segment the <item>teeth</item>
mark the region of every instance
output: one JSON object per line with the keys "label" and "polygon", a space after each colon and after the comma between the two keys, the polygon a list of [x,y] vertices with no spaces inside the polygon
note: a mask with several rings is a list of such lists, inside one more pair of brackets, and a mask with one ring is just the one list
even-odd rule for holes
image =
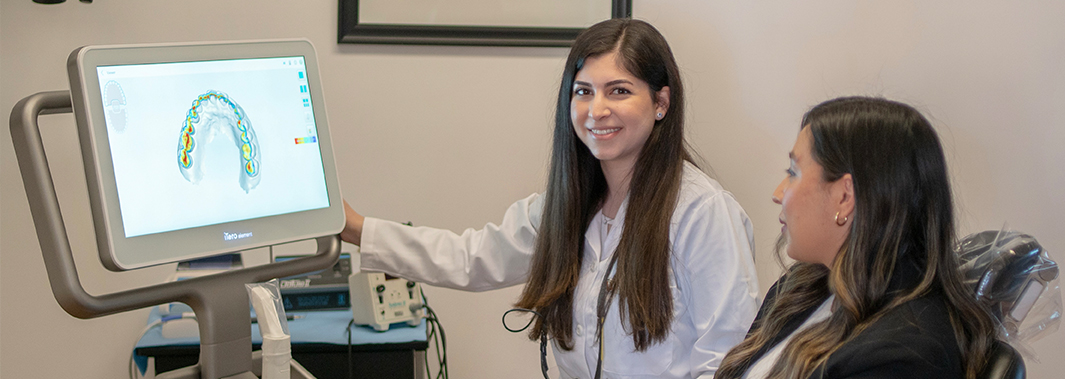
{"label": "teeth", "polygon": [[621,129],[619,128],[613,128],[611,129],[589,129],[593,134],[600,135],[604,135],[612,133],[617,131]]}

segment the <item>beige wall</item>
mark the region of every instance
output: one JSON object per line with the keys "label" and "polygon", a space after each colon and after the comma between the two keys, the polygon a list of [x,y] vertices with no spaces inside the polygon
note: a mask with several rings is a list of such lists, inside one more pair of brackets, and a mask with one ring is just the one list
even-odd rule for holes
{"label": "beige wall", "polygon": [[[688,91],[690,139],[725,186],[734,192],[755,223],[761,281],[766,286],[779,273],[769,250],[778,232],[778,208],[768,200],[783,171],[801,112],[821,100],[846,94],[880,94],[915,104],[933,119],[946,145],[959,202],[960,233],[996,228],[1004,222],[1035,235],[1063,263],[1065,199],[1059,192],[1065,185],[1065,69],[1065,2],[940,1],[816,1],[812,2],[635,0],[635,16],[652,22],[668,37],[682,68]],[[306,37],[317,46],[345,196],[364,214],[457,230],[499,220],[508,203],[543,188],[552,104],[566,50],[545,48],[359,46],[335,44],[337,1],[272,2],[191,0],[170,2],[117,0],[43,6],[27,0],[2,0],[0,7],[0,111],[4,120],[15,101],[34,92],[66,88],[65,59],[72,49],[87,44]],[[75,319],[59,309],[50,292],[6,127],[0,140],[0,243],[0,377],[124,377],[128,354],[147,316],[143,310],[90,320]],[[539,377],[536,344],[504,331],[497,320],[519,293],[518,288],[475,294],[432,288],[425,290],[448,330],[451,373],[455,378]],[[44,139],[82,281],[90,293],[99,294],[162,281],[172,266],[119,274],[108,272],[98,264],[73,118],[65,115],[43,118]],[[1054,378],[1064,371],[1065,339],[1060,332],[1033,345],[1043,362],[1029,361],[1030,378]]]}

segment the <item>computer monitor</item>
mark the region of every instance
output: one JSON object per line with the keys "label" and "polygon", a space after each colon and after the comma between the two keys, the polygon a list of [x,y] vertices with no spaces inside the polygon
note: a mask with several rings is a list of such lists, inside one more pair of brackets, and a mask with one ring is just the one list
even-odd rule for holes
{"label": "computer monitor", "polygon": [[344,215],[315,52],[309,40],[284,40],[190,44],[87,46],[73,51],[68,60],[72,104],[76,114],[101,262],[110,270],[121,271],[339,233],[344,224]]}

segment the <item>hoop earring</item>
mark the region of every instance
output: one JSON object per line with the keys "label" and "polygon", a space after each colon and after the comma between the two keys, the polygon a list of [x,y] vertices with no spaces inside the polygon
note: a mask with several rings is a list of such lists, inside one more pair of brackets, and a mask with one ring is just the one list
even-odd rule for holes
{"label": "hoop earring", "polygon": [[837,226],[841,226],[845,225],[848,220],[848,217],[846,216],[843,217],[843,221],[841,223],[839,217],[839,212],[837,212],[835,216],[834,220]]}

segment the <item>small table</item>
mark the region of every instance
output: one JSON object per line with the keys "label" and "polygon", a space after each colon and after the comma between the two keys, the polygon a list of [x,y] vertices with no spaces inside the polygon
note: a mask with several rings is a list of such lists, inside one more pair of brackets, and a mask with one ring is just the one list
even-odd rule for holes
{"label": "small table", "polygon": [[[367,326],[352,326],[349,346],[347,328],[352,316],[351,310],[330,310],[324,311],[290,312],[298,318],[287,322],[291,338],[292,357],[317,378],[350,378],[416,379],[425,377],[424,354],[428,346],[425,321],[413,327],[403,323],[393,324],[387,332],[377,332]],[[160,327],[153,327],[138,342],[133,352],[139,368],[144,369],[148,357],[154,357],[156,373],[160,373],[195,364],[199,358],[199,337],[164,339]],[[261,348],[261,338],[257,324],[252,324],[253,351]],[[158,307],[154,307],[149,317],[148,324],[161,319]]]}

